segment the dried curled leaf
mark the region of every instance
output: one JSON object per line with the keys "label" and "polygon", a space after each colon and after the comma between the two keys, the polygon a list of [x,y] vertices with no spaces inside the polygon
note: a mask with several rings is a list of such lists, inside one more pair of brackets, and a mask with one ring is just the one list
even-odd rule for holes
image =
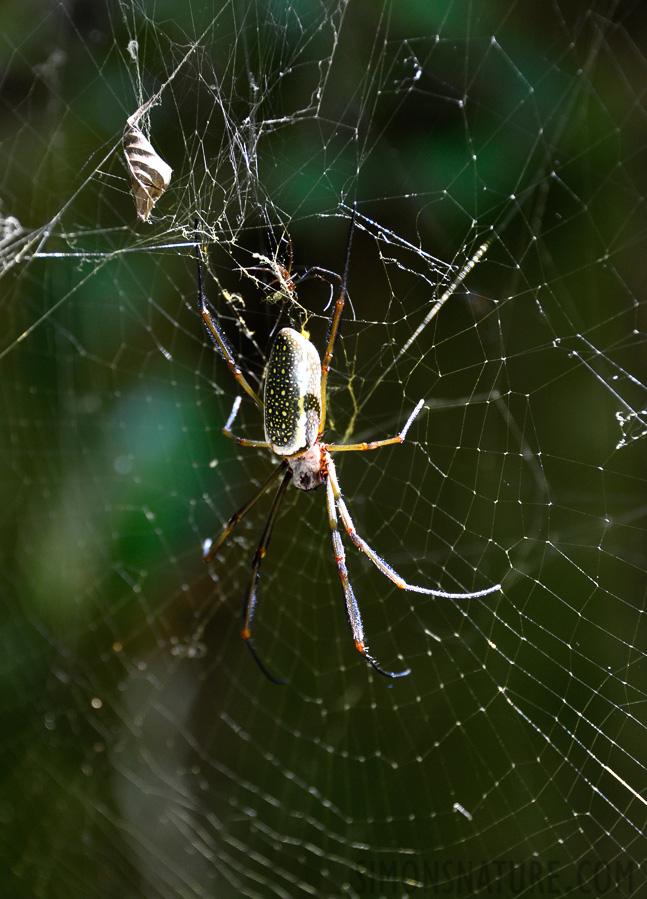
{"label": "dried curled leaf", "polygon": [[127,165],[132,181],[132,188],[136,203],[137,216],[143,221],[148,221],[152,208],[164,191],[168,188],[171,179],[172,169],[155,151],[152,145],[135,123],[141,112],[139,111],[128,119],[128,123],[123,140],[123,144]]}

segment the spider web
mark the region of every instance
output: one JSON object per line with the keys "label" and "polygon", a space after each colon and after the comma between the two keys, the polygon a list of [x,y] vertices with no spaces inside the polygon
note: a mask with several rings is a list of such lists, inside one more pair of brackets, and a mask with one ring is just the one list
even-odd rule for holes
{"label": "spider web", "polygon": [[[644,763],[647,373],[645,369],[646,19],[641,4],[608,2],[328,2],[9,2],[1,8],[0,185],[2,460],[2,870],[6,896],[261,897],[455,895],[643,895],[647,801]],[[204,246],[206,294],[250,383],[258,389],[276,328],[306,326],[320,353],[345,254],[350,207],[359,210],[350,263],[349,301],[329,380],[329,441],[377,440],[397,434],[420,399],[425,403],[402,445],[335,457],[342,491],[360,535],[410,583],[460,593],[502,583],[501,592],[473,600],[442,599],[399,590],[347,541],[347,564],[372,653],[386,668],[413,672],[397,682],[378,676],[352,647],[322,493],[288,490],[261,573],[253,639],[262,661],[289,681],[281,688],[264,679],[239,637],[241,604],[270,496],[246,515],[208,570],[200,548],[258,488],[276,462],[264,451],[240,447],[221,434],[239,389],[209,340],[198,313],[194,244]],[[122,148],[126,119],[156,96],[137,124],[174,173],[146,223],[138,220]],[[261,412],[245,397],[234,426],[239,435],[262,440]],[[485,242],[488,250],[432,320],[429,311]],[[296,283],[313,266],[327,271]]]}

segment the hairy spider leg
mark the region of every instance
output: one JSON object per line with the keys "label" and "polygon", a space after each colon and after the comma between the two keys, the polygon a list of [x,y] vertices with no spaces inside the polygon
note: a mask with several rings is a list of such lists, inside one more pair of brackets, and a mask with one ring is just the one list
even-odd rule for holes
{"label": "hairy spider leg", "polygon": [[[254,555],[250,579],[243,607],[243,623],[241,635],[258,666],[268,679],[277,684],[286,684],[285,680],[272,675],[262,662],[251,640],[251,627],[256,604],[256,594],[257,582],[262,562],[266,554],[274,524],[287,487],[292,477],[292,471],[288,468],[275,495],[264,529]],[[279,466],[277,473],[286,467],[288,463],[284,462]]]}
{"label": "hairy spider leg", "polygon": [[243,374],[235,359],[227,338],[219,323],[212,318],[209,312],[203,284],[201,254],[201,247],[196,242],[196,254],[198,277],[198,308],[208,333],[221,356],[227,364],[229,369],[236,380],[247,394],[254,400],[259,407],[263,410],[263,402]]}
{"label": "hairy spider leg", "polygon": [[265,441],[243,438],[236,435],[232,432],[231,427],[239,409],[242,400],[242,396],[237,396],[234,401],[230,415],[222,430],[223,435],[240,445],[246,447],[265,448],[269,448],[269,444]]}
{"label": "hairy spider leg", "polygon": [[346,608],[349,625],[352,633],[355,647],[378,673],[390,678],[398,678],[410,674],[410,668],[400,672],[392,672],[382,668],[369,652],[365,640],[361,615],[349,578],[346,563],[345,551],[337,522],[336,503],[332,479],[329,474],[335,469],[331,458],[327,454],[328,477],[326,481],[326,488],[327,506],[333,551],[346,602]]}
{"label": "hairy spider leg", "polygon": [[322,364],[321,387],[321,416],[317,440],[320,440],[323,435],[325,428],[327,401],[327,381],[333,356],[335,344],[339,333],[347,291],[350,257],[356,214],[356,201],[353,206],[349,229],[349,233],[346,254],[340,288],[340,292],[331,314],[329,322],[328,336],[326,352]]}
{"label": "hairy spider leg", "polygon": [[402,443],[405,439],[407,433],[413,422],[425,404],[422,398],[418,403],[399,434],[394,437],[381,440],[351,444],[325,444],[325,448],[331,452],[356,451],[364,451],[377,449],[384,446]]}
{"label": "hairy spider leg", "polygon": [[331,459],[328,464],[328,483],[332,493],[343,524],[348,535],[355,546],[368,556],[375,566],[398,587],[406,591],[420,593],[448,599],[461,599],[478,598],[500,590],[502,585],[498,584],[478,591],[455,593],[409,584],[383,559],[368,544],[356,531],[348,509],[343,499],[334,464]]}
{"label": "hairy spider leg", "polygon": [[213,559],[220,548],[225,542],[235,527],[247,513],[267,491],[285,468],[287,464],[285,461],[275,467],[270,475],[261,485],[249,501],[248,501],[233,514],[217,540],[206,540],[203,549],[203,558],[206,563],[210,563]]}

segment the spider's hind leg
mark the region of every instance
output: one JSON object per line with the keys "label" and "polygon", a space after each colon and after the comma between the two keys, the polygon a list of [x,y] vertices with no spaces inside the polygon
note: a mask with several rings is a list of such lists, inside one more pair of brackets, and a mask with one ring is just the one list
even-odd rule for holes
{"label": "spider's hind leg", "polygon": [[285,679],[277,677],[269,671],[261,660],[256,650],[249,637],[249,631],[246,637],[244,630],[242,633],[243,638],[255,661],[258,666],[267,679],[278,685],[284,685],[288,682]]}
{"label": "spider's hind leg", "polygon": [[[254,646],[251,642],[251,627],[257,599],[257,581],[263,559],[266,554],[274,524],[284,495],[292,476],[292,471],[288,468],[276,493],[262,534],[253,559],[250,579],[244,603],[242,616],[243,622],[241,634],[258,666],[266,677],[275,684],[285,684],[286,681],[271,674],[261,661]],[[283,461],[271,478],[273,480],[275,475],[286,468],[287,463]],[[261,489],[269,486],[268,481]]]}
{"label": "spider's hind leg", "polygon": [[326,453],[326,462],[328,474],[326,480],[326,487],[327,505],[333,550],[339,576],[341,580],[346,602],[347,615],[354,642],[355,647],[378,673],[390,678],[404,677],[410,673],[410,668],[400,672],[392,672],[382,668],[369,653],[365,641],[362,621],[360,611],[348,575],[345,558],[345,553],[337,521],[335,489],[333,485],[336,481],[335,469],[331,457]]}
{"label": "spider's hind leg", "polygon": [[217,540],[209,539],[205,540],[203,547],[203,558],[206,563],[210,563],[213,559],[221,546],[223,545],[234,528],[239,522],[256,503],[261,498],[284,469],[285,465],[282,463],[274,469],[270,475],[261,485],[251,499],[247,501],[244,505],[233,514]]}

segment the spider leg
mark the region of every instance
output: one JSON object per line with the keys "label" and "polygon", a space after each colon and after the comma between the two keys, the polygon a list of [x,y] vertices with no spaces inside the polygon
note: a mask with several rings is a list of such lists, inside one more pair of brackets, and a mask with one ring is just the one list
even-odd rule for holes
{"label": "spider leg", "polygon": [[329,459],[327,468],[328,476],[328,488],[332,495],[347,533],[354,545],[368,556],[375,566],[397,586],[407,591],[430,595],[442,598],[455,599],[478,598],[501,590],[501,585],[499,584],[478,591],[457,593],[451,592],[409,584],[359,536],[355,528],[347,507],[342,497],[334,463]]}
{"label": "spider leg", "polygon": [[[292,477],[292,471],[288,468],[274,498],[266,523],[253,559],[251,575],[244,603],[242,616],[243,620],[241,635],[258,666],[267,678],[271,681],[278,684],[283,684],[287,682],[272,675],[261,661],[254,646],[251,642],[251,627],[257,599],[257,582],[262,561],[267,551],[273,527],[283,498],[287,487]],[[261,488],[262,493],[282,470],[287,467],[287,462],[283,461],[278,467],[270,478]],[[259,498],[257,494],[253,501]]]}
{"label": "spider leg", "polygon": [[327,394],[327,381],[336,341],[338,336],[346,298],[351,248],[355,222],[356,210],[356,203],[354,203],[350,222],[347,249],[343,272],[340,285],[340,292],[337,300],[333,307],[329,323],[327,348],[322,363],[321,388],[321,414],[318,439],[322,437],[325,429]]}
{"label": "spider leg", "polygon": [[413,422],[424,405],[424,399],[421,399],[398,435],[394,437],[376,441],[351,444],[343,444],[339,445],[333,444],[326,444],[326,449],[332,452],[351,451],[360,451],[373,450],[385,446],[404,442],[407,433]]}
{"label": "spider leg", "polygon": [[348,575],[345,559],[345,553],[337,521],[335,492],[330,477],[330,470],[334,471],[334,465],[328,455],[326,460],[328,471],[326,482],[327,507],[334,555],[345,596],[348,619],[354,642],[356,648],[379,674],[392,678],[404,677],[410,673],[410,669],[395,673],[383,669],[369,653],[365,641],[362,621],[360,611]]}
{"label": "spider leg", "polygon": [[288,682],[285,679],[277,677],[269,671],[261,660],[254,646],[249,638],[246,638],[246,644],[254,660],[262,672],[269,681],[278,685],[284,685]]}
{"label": "spider leg", "polygon": [[339,274],[318,266],[313,266],[301,272],[296,273],[292,278],[292,283],[294,287],[304,281],[315,278],[329,285],[330,287],[330,296],[324,311],[331,306],[334,287],[331,277],[341,282]]}
{"label": "spider leg", "polygon": [[217,321],[212,318],[208,308],[203,284],[201,254],[201,248],[196,241],[196,254],[198,278],[198,307],[208,333],[219,353],[227,364],[232,374],[246,393],[254,400],[262,410],[263,402],[243,374],[235,359],[227,337]]}
{"label": "spider leg", "polygon": [[238,395],[234,401],[230,414],[222,430],[223,435],[237,443],[239,445],[247,447],[265,448],[269,448],[269,444],[265,441],[252,440],[239,437],[231,431],[231,427],[235,419],[241,404],[242,398]]}
{"label": "spider leg", "polygon": [[326,283],[330,283],[329,279],[322,276],[326,275],[331,276],[337,280],[341,280],[339,274],[319,266],[312,266],[302,272],[298,272],[292,277],[292,281],[296,284],[312,278],[318,278]]}
{"label": "spider leg", "polygon": [[206,540],[203,547],[203,558],[206,563],[210,563],[213,559],[232,531],[239,522],[265,493],[278,477],[281,472],[285,469],[287,463],[283,462],[277,466],[266,480],[261,485],[251,499],[233,514],[217,540],[215,542],[210,539]]}
{"label": "spider leg", "polygon": [[330,290],[328,302],[324,308],[326,312],[330,307],[333,300],[334,284],[331,278],[341,281],[339,274],[317,266],[306,269],[303,273],[297,273],[292,279],[292,283],[294,287],[304,281],[315,278],[329,285]]}

